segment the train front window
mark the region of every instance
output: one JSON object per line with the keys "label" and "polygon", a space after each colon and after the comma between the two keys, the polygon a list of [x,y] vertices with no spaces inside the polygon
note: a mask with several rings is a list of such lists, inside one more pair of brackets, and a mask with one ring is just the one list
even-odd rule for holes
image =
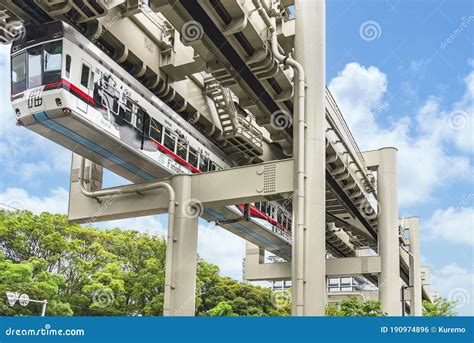
{"label": "train front window", "polygon": [[11,65],[12,73],[11,77],[12,83],[12,94],[23,92],[28,88],[34,88],[43,85],[59,82],[61,78],[62,60],[62,41],[56,41],[41,45],[37,45],[29,48],[24,52],[16,56],[12,57]]}
{"label": "train front window", "polygon": [[42,46],[31,48],[27,50],[28,56],[28,88],[33,88],[42,85]]}
{"label": "train front window", "polygon": [[12,58],[12,73],[11,78],[12,82],[11,89],[11,94],[15,94],[23,92],[26,90],[26,56],[25,52]]}
{"label": "train front window", "polygon": [[49,84],[59,82],[61,78],[62,52],[62,42],[58,41],[59,42],[54,42],[45,44],[44,48],[43,59],[43,84]]}

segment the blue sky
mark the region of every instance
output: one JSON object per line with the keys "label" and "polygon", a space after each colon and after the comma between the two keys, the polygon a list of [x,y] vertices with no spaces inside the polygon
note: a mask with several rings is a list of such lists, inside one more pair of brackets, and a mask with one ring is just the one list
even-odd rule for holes
{"label": "blue sky", "polygon": [[[327,5],[327,83],[349,123],[361,150],[392,146],[399,148],[399,207],[401,216],[420,216],[422,223],[422,246],[423,264],[432,266],[432,289],[447,297],[460,300],[458,313],[474,315],[474,232],[473,139],[474,55],[474,4],[470,1],[406,1],[328,0]],[[45,210],[66,213],[70,158],[67,151],[24,129],[15,127],[9,100],[8,47],[0,49],[0,174],[0,202],[15,207],[29,209],[39,212]],[[244,253],[244,241],[202,221],[200,229],[199,253],[205,258],[219,265],[223,273],[237,278],[241,277],[241,259]],[[152,233],[164,233],[164,217],[148,217],[100,224],[102,228],[116,226],[146,230]],[[118,184],[121,180],[108,174],[107,184]]]}

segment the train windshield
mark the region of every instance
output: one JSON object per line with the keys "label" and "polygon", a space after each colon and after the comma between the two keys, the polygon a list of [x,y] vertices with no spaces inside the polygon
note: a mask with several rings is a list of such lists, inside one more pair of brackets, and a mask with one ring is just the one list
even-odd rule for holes
{"label": "train windshield", "polygon": [[26,89],[48,84],[59,82],[61,78],[62,54],[62,41],[56,41],[29,48],[25,51],[13,57],[11,64],[12,74],[11,78],[12,82],[11,88],[13,94],[24,92]]}

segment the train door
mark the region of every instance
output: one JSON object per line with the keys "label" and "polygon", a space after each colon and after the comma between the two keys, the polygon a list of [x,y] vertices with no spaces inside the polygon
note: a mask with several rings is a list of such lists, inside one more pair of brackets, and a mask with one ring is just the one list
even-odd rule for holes
{"label": "train door", "polygon": [[93,83],[92,72],[90,64],[83,60],[81,60],[80,79],[79,85],[79,89],[87,96],[85,97],[81,97],[77,99],[77,108],[87,114],[88,106],[88,99],[90,99],[92,86]]}

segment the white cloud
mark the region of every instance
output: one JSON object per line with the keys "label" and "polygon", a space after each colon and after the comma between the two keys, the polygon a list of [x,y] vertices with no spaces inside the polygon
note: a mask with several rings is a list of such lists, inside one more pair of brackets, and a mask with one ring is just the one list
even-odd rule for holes
{"label": "white cloud", "polygon": [[427,222],[423,224],[424,231],[430,234],[433,238],[445,240],[452,243],[459,244],[466,244],[474,247],[474,208],[459,207],[455,208],[451,207],[445,210],[440,209],[435,211],[432,216]]}
{"label": "white cloud", "polygon": [[216,226],[213,224],[210,223],[206,224],[200,225],[198,239],[198,252],[202,258],[219,266],[221,274],[240,280],[242,279],[242,260],[245,254],[245,241],[241,238],[226,230]]}
{"label": "white cloud", "polygon": [[[337,101],[361,149],[366,150],[376,149],[387,146],[394,146],[398,148],[398,169],[399,203],[401,207],[408,207],[429,201],[436,187],[446,185],[458,178],[464,178],[471,175],[469,159],[461,154],[453,155],[447,152],[446,141],[457,133],[453,128],[446,128],[449,118],[446,111],[441,111],[439,99],[432,97],[428,98],[425,104],[417,111],[414,119],[408,116],[404,116],[390,124],[380,125],[378,119],[382,114],[387,113],[388,105],[383,99],[387,91],[387,76],[377,68],[372,66],[367,68],[357,63],[348,63],[340,74],[331,80],[329,87]],[[453,108],[465,103],[466,94],[458,103],[454,104]],[[468,89],[471,84],[466,83]]]}
{"label": "white cloud", "polygon": [[40,196],[35,196],[31,195],[25,190],[21,188],[7,188],[4,192],[0,193],[0,208],[11,210],[13,208],[21,210],[29,210],[36,214],[44,212],[49,212],[63,214],[67,212],[68,200],[68,191],[63,188],[59,187],[51,190],[48,195]]}
{"label": "white cloud", "polygon": [[45,162],[41,161],[37,163],[31,163],[27,162],[22,164],[19,171],[21,178],[24,181],[28,181],[30,180],[39,174],[46,172],[49,172],[51,169],[49,165]]}
{"label": "white cloud", "polygon": [[473,304],[474,300],[474,274],[473,272],[461,267],[455,263],[452,263],[435,270],[431,276],[431,283],[430,288],[435,290],[439,295],[452,301],[458,301],[454,311],[461,315],[474,316],[474,308]]}
{"label": "white cloud", "polygon": [[0,164],[2,167],[2,177],[11,176],[17,178],[21,178],[22,181],[32,181],[33,177],[43,173],[50,173],[51,171],[68,172],[70,167],[70,159],[71,153],[67,150],[56,144],[23,127],[16,126],[16,121],[14,113],[11,106],[9,96],[10,92],[8,79],[10,81],[9,68],[9,46],[0,45],[0,84]]}
{"label": "white cloud", "polygon": [[164,216],[146,216],[144,217],[140,217],[124,219],[115,220],[102,222],[95,222],[88,224],[83,225],[88,226],[104,229],[119,228],[123,230],[135,230],[147,233],[151,235],[167,235],[166,227],[164,221]]}

